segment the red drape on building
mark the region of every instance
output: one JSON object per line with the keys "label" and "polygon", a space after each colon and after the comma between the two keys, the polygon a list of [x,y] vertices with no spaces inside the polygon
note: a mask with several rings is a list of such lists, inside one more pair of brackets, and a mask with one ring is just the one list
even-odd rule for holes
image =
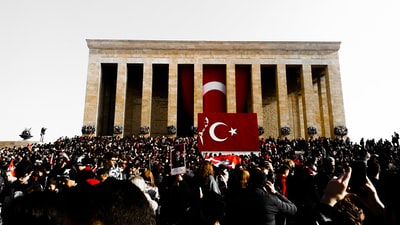
{"label": "red drape on building", "polygon": [[194,69],[193,65],[180,65],[179,70],[179,79],[181,91],[181,96],[183,103],[185,111],[189,117],[193,117],[194,108],[193,110],[194,94]]}
{"label": "red drape on building", "polygon": [[236,86],[236,112],[239,113],[243,113],[247,112],[246,107],[247,109],[247,98],[250,86],[250,73],[249,66],[236,66],[236,72],[235,76],[236,82],[235,80]]}
{"label": "red drape on building", "polygon": [[226,66],[222,66],[216,65],[214,66],[208,65],[203,67],[203,112],[226,112]]}

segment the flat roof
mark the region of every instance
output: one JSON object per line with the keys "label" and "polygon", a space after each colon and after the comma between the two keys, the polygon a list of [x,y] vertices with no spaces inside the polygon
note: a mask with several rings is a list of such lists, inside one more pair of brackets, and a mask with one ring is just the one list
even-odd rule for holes
{"label": "flat roof", "polygon": [[136,50],[134,49],[143,50],[143,49],[150,50],[218,50],[257,50],[261,51],[266,50],[293,51],[327,51],[334,52],[339,50],[341,42],[335,41],[330,42],[322,41],[309,41],[311,42],[303,41],[195,41],[173,40],[129,40],[107,39],[86,39],[87,45],[89,49],[115,49],[113,50],[123,49]]}

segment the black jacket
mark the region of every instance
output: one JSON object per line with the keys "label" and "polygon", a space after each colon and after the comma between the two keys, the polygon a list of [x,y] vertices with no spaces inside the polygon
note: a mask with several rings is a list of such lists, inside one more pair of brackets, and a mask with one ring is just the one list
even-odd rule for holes
{"label": "black jacket", "polygon": [[246,210],[247,220],[247,224],[258,225],[276,225],[275,216],[279,213],[289,215],[293,215],[297,212],[297,208],[294,203],[289,200],[278,192],[272,194],[263,188],[254,188],[248,190],[246,201]]}

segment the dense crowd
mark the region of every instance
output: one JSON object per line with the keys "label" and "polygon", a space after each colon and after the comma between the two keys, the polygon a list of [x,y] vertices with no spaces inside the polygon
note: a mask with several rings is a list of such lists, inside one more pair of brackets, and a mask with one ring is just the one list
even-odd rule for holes
{"label": "dense crowd", "polygon": [[[246,154],[234,155],[240,159],[236,164],[226,161],[214,162],[222,155],[233,155],[229,153],[203,153],[198,151],[196,138],[192,137],[103,137],[89,136],[63,137],[52,143],[33,143],[26,146],[4,147],[0,149],[0,160],[2,172],[0,194],[2,224],[156,224],[160,225],[213,224],[229,225],[234,224],[277,224],[281,225],[316,224],[399,224],[400,210],[399,178],[400,160],[398,134],[394,133],[391,140],[364,140],[354,143],[348,138],[342,138],[278,139],[272,138],[260,139],[260,151]],[[184,145],[185,172],[171,173],[171,150],[177,145]],[[359,165],[365,173],[358,177]]]}

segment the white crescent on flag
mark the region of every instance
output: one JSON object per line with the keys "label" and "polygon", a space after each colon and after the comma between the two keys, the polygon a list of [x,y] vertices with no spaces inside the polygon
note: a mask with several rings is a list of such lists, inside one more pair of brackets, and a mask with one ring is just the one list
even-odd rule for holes
{"label": "white crescent on flag", "polygon": [[[211,139],[217,142],[222,142],[228,139],[228,137],[222,138],[218,137],[215,133],[215,129],[219,126],[223,126],[221,125],[228,127],[227,124],[226,124],[222,122],[216,122],[212,124],[209,129],[209,132]],[[228,131],[230,134],[230,136],[236,135],[237,133],[237,129],[231,127],[229,131]]]}
{"label": "white crescent on flag", "polygon": [[228,137],[222,138],[217,137],[215,133],[215,131],[216,127],[221,125],[228,126],[224,123],[220,122],[217,122],[213,123],[210,127],[209,132],[210,136],[213,140],[217,142],[221,142],[225,141]]}
{"label": "white crescent on flag", "polygon": [[203,85],[203,96],[210,91],[215,90],[222,92],[224,94],[226,94],[226,86],[222,82],[216,81],[212,81]]}

